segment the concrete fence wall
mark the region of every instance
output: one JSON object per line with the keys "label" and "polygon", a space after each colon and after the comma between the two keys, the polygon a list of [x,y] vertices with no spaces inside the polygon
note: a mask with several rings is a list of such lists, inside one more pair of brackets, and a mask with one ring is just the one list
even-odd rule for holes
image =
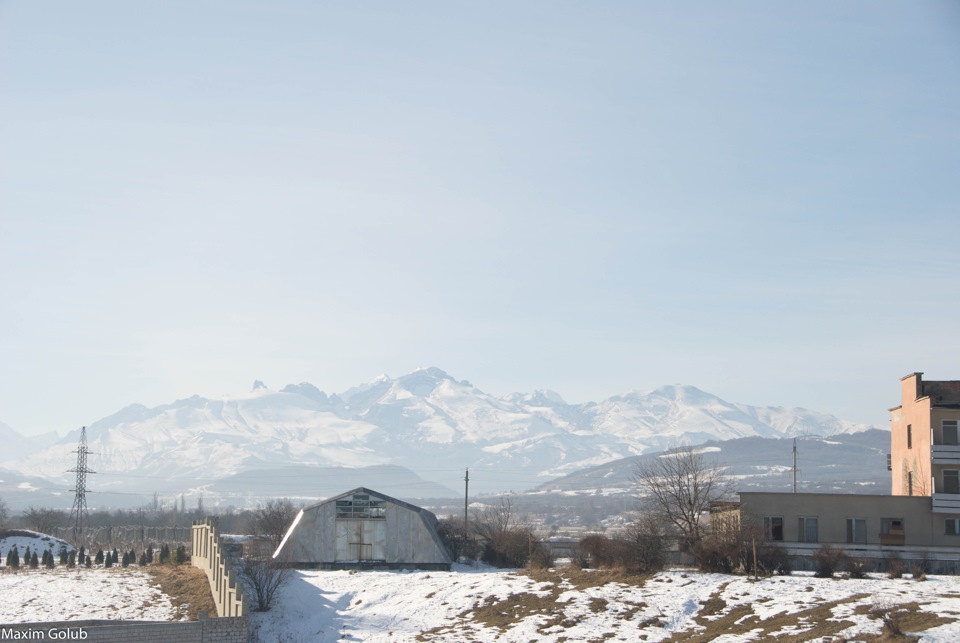
{"label": "concrete fence wall", "polygon": [[211,517],[193,522],[192,533],[192,554],[191,561],[194,566],[204,570],[210,584],[212,593],[219,617],[246,617],[249,612],[248,602],[240,584],[237,572],[233,569],[230,560],[226,557],[223,543],[218,534],[216,520]]}
{"label": "concrete fence wall", "polygon": [[132,641],[139,643],[241,643],[248,640],[247,619],[243,617],[227,618],[203,618],[199,621],[179,622],[156,622],[99,620],[24,623],[5,625],[0,623],[0,640],[76,640],[88,643],[128,643]]}

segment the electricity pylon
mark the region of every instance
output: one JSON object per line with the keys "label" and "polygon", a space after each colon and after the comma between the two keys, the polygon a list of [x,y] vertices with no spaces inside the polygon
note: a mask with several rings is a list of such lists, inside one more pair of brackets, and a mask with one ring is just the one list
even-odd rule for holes
{"label": "electricity pylon", "polygon": [[87,467],[87,457],[89,453],[86,442],[86,428],[82,426],[77,452],[77,463],[75,468],[68,470],[68,472],[76,472],[75,496],[70,516],[73,527],[73,535],[75,543],[83,537],[84,524],[88,521],[88,511],[86,499],[86,475],[96,473]]}

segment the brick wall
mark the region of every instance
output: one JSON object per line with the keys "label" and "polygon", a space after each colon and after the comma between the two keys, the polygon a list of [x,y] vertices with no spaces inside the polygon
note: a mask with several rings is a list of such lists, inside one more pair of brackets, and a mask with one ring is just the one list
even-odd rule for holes
{"label": "brick wall", "polygon": [[242,643],[248,641],[248,623],[245,617],[214,618],[203,618],[199,621],[181,622],[156,622],[100,620],[27,623],[6,625],[0,624],[0,639],[14,640],[19,632],[21,640],[57,640],[84,641],[88,643],[127,643],[133,641],[140,643]]}

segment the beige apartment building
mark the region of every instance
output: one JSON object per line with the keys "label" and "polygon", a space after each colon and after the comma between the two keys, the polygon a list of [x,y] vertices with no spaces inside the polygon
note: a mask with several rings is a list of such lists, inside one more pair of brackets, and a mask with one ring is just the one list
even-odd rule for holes
{"label": "beige apartment building", "polygon": [[890,495],[741,492],[740,497],[740,518],[762,527],[770,540],[783,542],[788,549],[800,556],[810,553],[824,543],[841,546],[858,556],[880,558],[896,555],[906,558],[938,560],[938,569],[960,571],[960,442],[958,432],[960,420],[960,381],[923,381],[921,373],[913,373],[901,379],[901,404],[891,409],[891,450],[889,458],[892,486]]}
{"label": "beige apartment building", "polygon": [[890,467],[892,474],[892,494],[896,496],[931,496],[934,513],[960,513],[960,442],[958,432],[960,421],[960,381],[923,381],[922,373],[913,373],[901,379],[902,403],[891,409],[891,446]]}

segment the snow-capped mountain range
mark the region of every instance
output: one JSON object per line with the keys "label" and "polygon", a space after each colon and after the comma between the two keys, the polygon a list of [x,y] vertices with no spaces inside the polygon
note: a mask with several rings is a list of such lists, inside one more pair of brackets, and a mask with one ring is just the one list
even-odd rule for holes
{"label": "snow-capped mountain range", "polygon": [[[273,390],[259,382],[246,394],[213,399],[196,396],[153,408],[133,404],[88,426],[89,466],[98,473],[87,480],[91,488],[149,491],[153,489],[201,489],[247,471],[297,467],[357,467],[391,465],[408,468],[424,479],[457,488],[466,467],[471,468],[471,491],[492,492],[530,488],[552,477],[620,458],[679,445],[748,437],[790,437],[807,434],[832,435],[876,428],[808,410],[750,406],[728,402],[691,386],[666,386],[647,393],[631,392],[594,403],[569,404],[551,390],[495,397],[436,368],[423,368],[397,378],[383,376],[339,394],[328,395],[307,382]],[[20,439],[17,457],[4,457],[1,468],[69,484],[79,429],[56,441]],[[31,443],[36,451],[23,454]]]}

